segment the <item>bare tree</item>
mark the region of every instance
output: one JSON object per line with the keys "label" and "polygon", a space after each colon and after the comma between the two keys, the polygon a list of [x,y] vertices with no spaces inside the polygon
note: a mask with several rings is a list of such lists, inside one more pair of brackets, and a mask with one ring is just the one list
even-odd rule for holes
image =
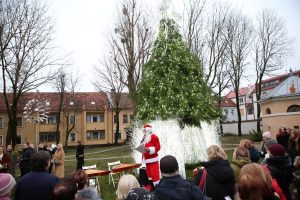
{"label": "bare tree", "polygon": [[117,66],[113,57],[112,56],[108,56],[104,58],[101,66],[95,68],[95,73],[98,81],[94,82],[94,84],[96,88],[99,92],[107,92],[109,99],[108,97],[110,108],[115,114],[116,118],[113,120],[117,120],[114,122],[116,125],[116,129],[114,137],[114,141],[116,145],[118,142],[119,132],[119,115],[122,110],[128,107],[129,103],[128,98],[123,92],[125,88],[125,84],[121,81],[120,81],[119,77],[123,75],[119,73],[126,73],[115,67]]}
{"label": "bare tree", "polygon": [[[64,104],[62,112],[66,122],[65,137],[65,148],[68,147],[68,141],[70,133],[76,128],[76,115],[81,109],[82,101],[76,96],[75,91],[78,84],[78,76],[74,77],[75,76],[71,75],[68,80],[66,86],[67,84],[66,88],[67,90],[64,96]],[[71,120],[71,116],[74,116],[73,121]]]}
{"label": "bare tree", "polygon": [[54,89],[58,92],[59,96],[59,106],[56,118],[56,130],[55,132],[56,144],[59,144],[60,136],[60,132],[61,114],[63,109],[64,103],[64,98],[66,91],[66,86],[67,82],[66,77],[66,73],[62,70],[64,69],[60,69],[58,73],[56,74],[54,84],[53,82]]}
{"label": "bare tree", "polygon": [[[268,9],[264,9],[257,17],[257,24],[255,32],[255,39],[254,46],[255,54],[256,78],[256,97],[258,102],[261,98],[262,83],[261,83],[264,76],[269,74],[277,70],[281,67],[284,60],[290,51],[291,49],[291,41],[288,37],[283,19],[277,16],[276,11]],[[257,104],[257,131],[261,131],[260,128],[260,119],[261,109],[259,104]]]}
{"label": "bare tree", "polygon": [[[36,0],[3,0],[0,17],[1,25],[0,43],[1,55],[0,54],[2,72],[3,88],[4,97],[9,119],[8,125],[9,123],[6,140],[7,144],[11,144],[15,146],[17,134],[16,124],[17,114],[17,106],[21,96],[26,92],[32,90],[49,81],[52,77],[49,69],[56,61],[51,53],[52,47],[51,45],[52,41],[53,24],[50,18],[47,14],[47,7]],[[7,92],[12,92],[12,99],[9,99]]]}
{"label": "bare tree", "polygon": [[[186,39],[188,46],[194,54],[196,54],[203,64],[206,77],[205,76],[205,81],[217,94],[221,94],[222,91],[228,86],[229,80],[228,76],[221,77],[227,74],[226,72],[225,57],[225,51],[227,47],[227,38],[225,37],[226,23],[225,23],[230,13],[230,8],[228,5],[220,3],[214,6],[211,12],[208,12],[211,10],[206,9],[211,17],[209,18],[203,15],[206,5],[206,1],[190,0],[185,10],[186,22],[184,26],[184,35]],[[223,81],[219,82],[221,78]]]}
{"label": "bare tree", "polygon": [[130,94],[133,95],[136,91],[136,86],[139,81],[141,77],[141,66],[145,64],[148,60],[150,53],[150,48],[152,43],[152,39],[153,35],[148,23],[147,19],[142,8],[138,6],[136,0],[124,0],[122,6],[118,11],[118,21],[116,22],[115,33],[111,35],[110,42],[111,51],[113,56],[114,62],[117,68],[119,77],[117,77],[128,89]]}
{"label": "bare tree", "polygon": [[205,18],[204,13],[206,6],[206,0],[198,1],[200,0],[190,0],[184,5],[185,7],[183,15],[183,35],[186,40],[189,49],[194,53],[200,58],[202,57],[202,54],[204,42],[204,35],[203,33],[205,28],[204,27],[205,22],[204,20]]}
{"label": "bare tree", "polygon": [[235,93],[236,103],[238,118],[238,135],[241,136],[241,119],[240,106],[239,93],[241,78],[243,77],[246,67],[246,59],[249,52],[251,41],[252,36],[251,34],[252,30],[252,26],[251,21],[240,13],[236,12],[232,12],[226,22],[226,37],[228,45],[226,52],[226,56],[229,62],[230,68],[228,71],[230,78],[231,83]]}

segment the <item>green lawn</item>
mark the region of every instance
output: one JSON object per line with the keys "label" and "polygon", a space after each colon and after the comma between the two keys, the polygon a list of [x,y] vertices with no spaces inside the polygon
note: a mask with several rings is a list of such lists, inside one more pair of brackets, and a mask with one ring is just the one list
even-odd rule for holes
{"label": "green lawn", "polygon": [[[85,150],[85,165],[91,165],[96,164],[98,169],[107,170],[108,167],[106,162],[110,162],[114,161],[119,160],[123,163],[132,163],[133,161],[130,155],[132,151],[128,145],[124,145],[122,146],[99,147],[87,148]],[[113,200],[117,198],[115,194],[116,188],[108,184],[108,176],[100,176],[99,179],[101,187],[101,195],[104,200]],[[248,136],[244,136],[240,137],[236,136],[225,136],[221,138],[221,142],[224,149],[229,149],[226,152],[230,160],[232,157],[233,149],[239,142],[242,138],[248,138]],[[67,150],[66,155],[65,170],[67,174],[76,169],[76,165],[75,158],[75,149]],[[192,171],[195,166],[186,166],[186,171],[187,179],[191,179],[192,175]],[[113,148],[116,149],[109,151],[106,151]]]}

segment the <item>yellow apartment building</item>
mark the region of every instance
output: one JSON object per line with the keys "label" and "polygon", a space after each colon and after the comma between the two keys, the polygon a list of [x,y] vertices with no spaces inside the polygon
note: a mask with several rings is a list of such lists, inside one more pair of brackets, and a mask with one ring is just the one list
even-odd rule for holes
{"label": "yellow apartment building", "polygon": [[[66,138],[66,131],[71,129],[68,139],[68,146],[73,146],[77,145],[77,140],[81,140],[83,145],[105,145],[114,143],[114,134],[116,126],[115,121],[116,116],[110,106],[109,95],[103,92],[80,92],[82,93],[65,94],[63,110],[60,114],[59,139],[60,143],[65,144]],[[18,108],[17,131],[17,144],[19,145],[28,142],[34,144],[51,144],[56,143],[56,135],[55,135],[58,118],[57,119],[60,98],[59,93],[53,93],[27,93],[22,96]],[[43,102],[47,109],[46,118],[40,123],[31,122],[27,120],[29,115],[28,112],[23,112],[28,109],[28,104],[26,108],[27,103],[37,98],[39,102]],[[118,140],[119,143],[123,143],[126,139],[126,131],[134,117],[133,114],[132,104],[127,104],[127,107],[123,107],[119,115],[120,127],[120,136]],[[3,98],[3,94],[1,94],[0,105],[0,146],[6,146],[6,137],[8,125],[8,118]],[[35,119],[44,113],[36,112],[30,112],[31,116]],[[29,110],[34,110],[34,104],[33,106]]]}

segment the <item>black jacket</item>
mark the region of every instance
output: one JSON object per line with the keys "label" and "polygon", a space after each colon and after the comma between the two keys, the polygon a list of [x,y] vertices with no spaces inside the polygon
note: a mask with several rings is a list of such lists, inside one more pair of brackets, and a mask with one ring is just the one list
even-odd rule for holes
{"label": "black jacket", "polygon": [[[203,167],[207,170],[206,185],[206,193],[205,195],[210,197],[214,200],[224,200],[224,197],[229,196],[233,199],[234,199],[235,183],[235,178],[234,173],[232,169],[228,160],[212,160],[214,161],[210,161],[201,163]],[[201,170],[193,180],[192,183],[198,186],[202,176],[203,170]]]}
{"label": "black jacket", "polygon": [[76,158],[78,162],[84,162],[84,149],[83,145],[78,145],[76,148]]}
{"label": "black jacket", "polygon": [[201,191],[200,188],[194,185],[188,181],[184,179],[179,175],[175,175],[177,176],[169,177],[163,177],[160,181],[158,185],[156,187],[154,191],[155,200],[200,200],[204,199]]}
{"label": "black jacket", "polygon": [[283,192],[287,199],[291,199],[291,196],[289,190],[289,184],[291,183],[292,179],[292,163],[290,157],[287,155],[283,155],[285,156],[279,156],[271,157],[266,160],[266,163],[271,173],[272,177],[272,178],[276,179]]}

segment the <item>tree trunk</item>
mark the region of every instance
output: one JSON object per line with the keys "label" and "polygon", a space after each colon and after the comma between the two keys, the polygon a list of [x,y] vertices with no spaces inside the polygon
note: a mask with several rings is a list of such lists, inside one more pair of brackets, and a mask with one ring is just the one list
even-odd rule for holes
{"label": "tree trunk", "polygon": [[115,139],[115,145],[119,144],[118,143],[119,131],[119,112],[120,111],[116,112],[116,124]]}
{"label": "tree trunk", "polygon": [[238,89],[236,92],[235,90],[236,96],[236,103],[238,118],[238,136],[241,136],[242,135],[241,126],[241,115],[240,111],[239,98],[239,94]]}

